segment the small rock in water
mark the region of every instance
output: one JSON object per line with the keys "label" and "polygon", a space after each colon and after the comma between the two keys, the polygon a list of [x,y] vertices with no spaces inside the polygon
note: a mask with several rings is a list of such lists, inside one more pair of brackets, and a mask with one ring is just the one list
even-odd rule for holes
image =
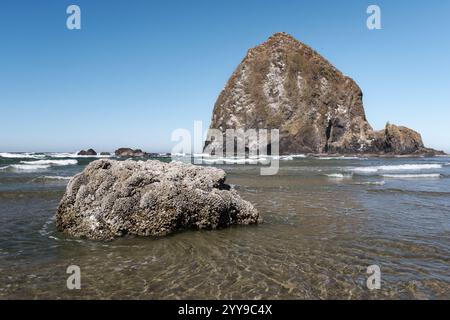
{"label": "small rock in water", "polygon": [[71,179],[58,208],[56,219],[58,229],[71,236],[102,240],[107,240],[127,234],[143,236],[165,236],[178,230],[189,229],[217,229],[236,224],[248,225],[259,223],[259,213],[250,202],[244,200],[224,182],[226,175],[223,170],[210,167],[202,167],[178,162],[166,163],[158,161],[132,161],[98,160],[89,164],[84,171]]}
{"label": "small rock in water", "polygon": [[147,154],[140,149],[136,149],[134,150],[130,148],[120,148],[115,151],[115,155],[118,157],[128,157],[126,158],[133,157],[145,157],[146,155]]}
{"label": "small rock in water", "polygon": [[92,149],[88,149],[86,152],[86,150],[82,150],[76,155],[87,156],[96,156],[97,154],[97,152],[96,151]]}

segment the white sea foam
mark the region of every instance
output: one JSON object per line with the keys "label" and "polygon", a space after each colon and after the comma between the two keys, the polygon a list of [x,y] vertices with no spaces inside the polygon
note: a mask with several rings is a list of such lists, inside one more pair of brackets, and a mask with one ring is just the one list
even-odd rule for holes
{"label": "white sea foam", "polygon": [[289,157],[296,158],[306,158],[306,155],[304,154],[291,154],[293,155],[289,155]]}
{"label": "white sea foam", "polygon": [[[293,160],[296,158],[306,158],[306,155],[302,154],[295,154],[291,155],[257,155],[239,158],[237,159],[247,159],[256,160],[263,159],[263,161],[267,161],[267,159],[280,160]],[[212,158],[216,157],[209,154],[194,154],[192,155],[196,158]],[[224,158],[215,158],[217,159],[221,159],[221,160],[225,159],[226,161],[230,161],[237,158],[231,157],[228,157]],[[184,156],[186,155],[180,154],[173,154],[173,156]]]}
{"label": "white sea foam", "polygon": [[11,169],[19,171],[35,171],[48,169],[51,166],[49,165],[42,165],[36,164],[38,165],[17,164],[13,164],[11,165],[10,165],[3,167],[0,168],[2,170]]}
{"label": "white sea foam", "polygon": [[210,159],[202,159],[203,162],[209,164],[256,164],[260,163],[261,164],[265,164],[269,162],[269,159],[265,158],[257,158],[253,159],[247,158],[214,158]]}
{"label": "white sea foam", "polygon": [[49,227],[53,224],[57,216],[53,215],[44,223],[42,227],[39,231],[40,235],[43,236],[48,236],[50,233]]}
{"label": "white sea foam", "polygon": [[76,160],[36,160],[34,161],[21,161],[20,164],[13,164],[6,166],[0,168],[0,170],[13,169],[13,170],[22,171],[31,171],[44,170],[49,168],[52,166],[59,166],[74,165],[78,163],[78,161]]}
{"label": "white sea foam", "polygon": [[362,167],[360,168],[356,168],[352,169],[353,172],[362,173],[375,173],[379,171],[379,168],[377,167]]}
{"label": "white sea foam", "polygon": [[328,157],[317,157],[317,159],[322,160],[365,160],[369,158],[367,158],[351,156],[330,156]]}
{"label": "white sea foam", "polygon": [[377,166],[361,167],[350,169],[354,172],[361,173],[371,173],[395,171],[414,171],[427,170],[438,169],[442,168],[442,164],[404,164],[400,165],[391,165]]}
{"label": "white sea foam", "polygon": [[27,161],[23,161],[19,162],[22,164],[33,165],[53,165],[58,166],[75,165],[79,162],[78,161],[73,159],[68,159],[70,160],[47,160]]}
{"label": "white sea foam", "polygon": [[5,158],[14,158],[18,159],[23,158],[27,158],[38,159],[43,158],[46,156],[42,154],[26,153],[9,153],[5,152],[7,153],[0,153],[0,157]]}
{"label": "white sea foam", "polygon": [[[207,158],[211,157],[211,155],[206,153],[203,153],[199,154],[194,154],[192,155],[196,158]],[[184,156],[184,154],[171,154],[174,156]]]}
{"label": "white sea foam", "polygon": [[67,181],[71,179],[73,177],[67,176],[50,176],[44,175],[46,176],[40,176],[31,180],[31,182],[44,182],[49,180],[62,181]]}
{"label": "white sea foam", "polygon": [[70,177],[62,176],[43,176],[42,178],[50,180],[69,180],[73,177],[68,176]]}
{"label": "white sea foam", "polygon": [[80,155],[79,155],[76,153],[49,153],[45,154],[49,157],[56,158],[109,158],[114,156],[112,155],[102,155],[98,154],[94,156]]}
{"label": "white sea foam", "polygon": [[174,157],[183,157],[190,156],[189,154],[181,153],[172,153],[171,156]]}
{"label": "white sea foam", "polygon": [[261,157],[256,155],[257,156],[241,157],[220,157],[207,154],[193,154],[197,161],[201,161],[206,164],[262,164],[268,164],[270,160],[270,156]]}
{"label": "white sea foam", "polygon": [[278,160],[287,161],[294,160],[294,156],[288,155],[290,156],[270,156],[270,158],[274,160]]}
{"label": "white sea foam", "polygon": [[301,158],[306,158],[306,155],[302,154],[293,154],[291,155],[282,155],[278,156],[274,155],[270,156],[266,156],[268,157],[275,160],[289,161]]}
{"label": "white sea foam", "polygon": [[385,185],[386,182],[384,181],[368,181],[366,182],[359,183],[357,184],[368,185],[381,185],[379,186]]}
{"label": "white sea foam", "polygon": [[383,177],[395,179],[436,179],[441,177],[441,175],[439,174],[384,174]]}
{"label": "white sea foam", "polygon": [[343,180],[344,179],[351,179],[352,177],[352,175],[348,174],[336,173],[332,173],[334,174],[327,174],[328,178],[333,179]]}
{"label": "white sea foam", "polygon": [[61,152],[63,153],[54,152],[41,154],[31,153],[11,153],[5,152],[7,153],[0,153],[0,157],[7,158],[26,159],[24,158],[37,159],[42,159],[46,157],[57,158],[107,158],[115,156],[113,155],[100,155],[100,154],[93,156],[86,156],[78,155],[77,153],[73,153]]}

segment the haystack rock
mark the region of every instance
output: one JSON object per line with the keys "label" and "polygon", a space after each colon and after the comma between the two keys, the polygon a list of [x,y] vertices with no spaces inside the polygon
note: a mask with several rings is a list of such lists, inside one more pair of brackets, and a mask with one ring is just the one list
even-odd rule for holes
{"label": "haystack rock", "polygon": [[69,181],[66,191],[59,205],[56,218],[58,230],[62,231],[70,236],[102,240],[108,240],[127,234],[143,236],[164,236],[179,230],[190,229],[217,229],[236,224],[248,225],[259,223],[259,214],[252,204],[244,200],[225,183],[226,174],[223,170],[210,167],[202,167],[178,162],[166,163],[158,161],[132,161],[98,160],[89,164],[82,173],[78,174]]}
{"label": "haystack rock", "polygon": [[354,80],[346,76],[314,50],[285,33],[276,33],[262,44],[249,50],[246,56],[234,72],[218,98],[214,108],[210,129],[218,129],[224,133],[226,129],[279,129],[280,137],[280,154],[312,153],[359,154],[402,154],[435,153],[435,151],[424,147],[420,134],[410,129],[387,124],[385,130],[374,131],[366,118],[362,99],[363,95],[361,90]]}

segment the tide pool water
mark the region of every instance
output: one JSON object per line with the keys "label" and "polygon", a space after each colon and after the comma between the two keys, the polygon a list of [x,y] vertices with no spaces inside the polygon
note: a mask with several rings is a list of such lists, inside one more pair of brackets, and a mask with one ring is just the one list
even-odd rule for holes
{"label": "tide pool water", "polygon": [[[110,242],[103,242],[68,238],[55,229],[55,212],[69,179],[97,158],[80,157],[70,153],[37,154],[33,153],[0,153],[0,299],[20,298],[139,299],[175,299],[179,298],[206,299],[380,299],[417,299],[450,298],[450,157],[418,158],[378,158],[332,157],[312,158],[301,155],[281,157],[279,174],[272,176],[260,176],[260,166],[252,162],[213,164],[227,171],[227,181],[243,198],[252,202],[259,211],[265,222],[257,226],[236,227],[214,231],[185,231],[163,238],[124,237]],[[369,290],[366,285],[367,267],[378,264],[381,271],[381,289]],[[81,290],[67,290],[67,268],[72,264],[81,268]]]}

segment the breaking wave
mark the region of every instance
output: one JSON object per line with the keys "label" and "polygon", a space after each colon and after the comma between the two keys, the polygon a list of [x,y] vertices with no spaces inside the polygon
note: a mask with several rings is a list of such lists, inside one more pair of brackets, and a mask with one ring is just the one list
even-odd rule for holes
{"label": "breaking wave", "polygon": [[21,159],[27,158],[36,159],[44,158],[46,156],[43,154],[25,153],[10,153],[6,152],[4,153],[0,153],[0,157],[4,158]]}
{"label": "breaking wave", "polygon": [[270,160],[266,158],[212,158],[210,159],[201,159],[202,162],[208,164],[259,164],[265,164],[269,162]]}
{"label": "breaking wave", "polygon": [[386,184],[386,182],[384,181],[365,181],[367,182],[358,183],[356,184],[365,185],[375,185],[382,186]]}
{"label": "breaking wave", "polygon": [[[275,156],[275,155],[254,156],[244,157],[218,157],[212,156],[208,154],[193,154],[194,158],[201,158],[204,163],[214,163],[237,164],[268,164],[272,160],[289,161],[294,160],[300,158],[306,158],[306,155],[302,154],[284,155]],[[174,154],[171,156],[177,156],[181,157],[186,155],[178,154]]]}
{"label": "breaking wave", "polygon": [[33,182],[40,182],[44,183],[48,181],[60,181],[58,182],[67,181],[69,180],[73,177],[69,176],[49,176],[45,175],[47,176],[40,176],[30,181]]}
{"label": "breaking wave", "polygon": [[298,158],[304,158],[308,157],[304,154],[291,154],[293,155],[289,155],[286,157],[295,158],[293,159]]}
{"label": "breaking wave", "polygon": [[41,178],[45,179],[52,180],[69,180],[73,177],[69,176],[44,176]]}
{"label": "breaking wave", "polygon": [[334,173],[332,174],[327,174],[326,176],[331,179],[343,180],[344,179],[351,179],[352,177],[352,175],[350,174]]}
{"label": "breaking wave", "polygon": [[380,166],[360,167],[351,169],[351,171],[358,173],[375,173],[379,172],[400,171],[417,171],[424,170],[441,169],[443,165],[439,164],[403,164],[401,165],[388,165]]}
{"label": "breaking wave", "polygon": [[22,164],[31,165],[53,165],[58,166],[75,165],[79,162],[76,160],[70,159],[72,160],[47,160],[27,161],[23,161],[19,162]]}
{"label": "breaking wave", "polygon": [[441,174],[383,174],[382,176],[387,178],[398,179],[436,179],[441,178]]}
{"label": "breaking wave", "polygon": [[50,168],[50,165],[45,165],[37,164],[33,165],[27,164],[14,164],[3,167],[0,167],[0,170],[4,170],[11,169],[19,171],[33,171],[44,170]]}
{"label": "breaking wave", "polygon": [[0,168],[0,170],[5,170],[28,171],[26,172],[33,171],[45,170],[53,166],[60,166],[75,165],[79,162],[76,160],[38,160],[34,161],[20,161],[20,164],[11,164]]}
{"label": "breaking wave", "polygon": [[114,156],[112,155],[103,155],[87,156],[79,155],[76,153],[49,153],[45,155],[49,156],[47,157],[58,158],[109,158]]}
{"label": "breaking wave", "polygon": [[307,157],[306,155],[302,154],[292,154],[294,155],[290,155],[274,156],[267,156],[270,158],[276,160],[293,160],[301,158],[302,159]]}
{"label": "breaking wave", "polygon": [[352,156],[330,156],[326,157],[318,157],[315,159],[324,160],[364,160],[368,159],[368,158]]}

